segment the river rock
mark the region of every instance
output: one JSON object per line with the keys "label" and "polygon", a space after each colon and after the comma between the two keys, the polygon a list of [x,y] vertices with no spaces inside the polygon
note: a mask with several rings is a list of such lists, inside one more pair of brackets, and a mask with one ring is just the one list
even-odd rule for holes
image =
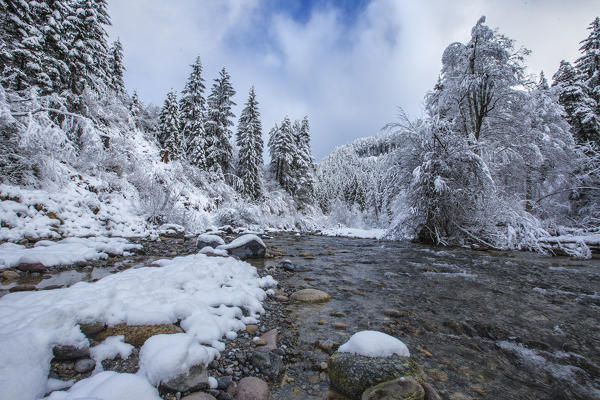
{"label": "river rock", "polygon": [[217,400],[215,397],[207,393],[201,392],[196,392],[182,398],[181,400]]}
{"label": "river rock", "polygon": [[425,392],[423,388],[415,379],[408,377],[402,377],[393,380],[381,383],[373,387],[366,389],[362,395],[361,400],[379,400],[383,399],[390,400],[424,400]]}
{"label": "river rock", "polygon": [[277,328],[270,330],[261,335],[259,339],[261,339],[264,343],[264,348],[270,350],[274,350],[277,348],[277,344],[278,330]]}
{"label": "river rock", "polygon": [[148,325],[128,325],[121,323],[107,328],[94,336],[94,339],[99,342],[111,336],[124,335],[125,337],[124,341],[136,347],[141,347],[147,339],[153,336],[161,334],[168,334],[181,333],[184,331],[179,327],[172,324]]}
{"label": "river rock", "polygon": [[37,289],[35,285],[29,285],[25,284],[23,285],[18,285],[14,286],[9,289],[9,292],[17,292],[30,291],[34,291]]}
{"label": "river rock", "polygon": [[35,273],[33,272],[41,273],[45,272],[46,268],[44,264],[38,262],[36,263],[30,263],[22,262],[16,266],[16,270],[17,269],[24,272],[28,272]]}
{"label": "river rock", "polygon": [[320,290],[314,289],[303,289],[296,292],[291,295],[291,299],[298,302],[311,303],[317,303],[326,302],[330,300],[331,296],[325,292]]}
{"label": "river rock", "polygon": [[96,364],[96,362],[92,359],[88,358],[84,358],[76,361],[74,366],[75,370],[79,373],[85,373],[91,371],[95,368]]}
{"label": "river rock", "polygon": [[160,235],[165,237],[174,238],[184,238],[185,234],[185,229],[183,226],[175,224],[162,224],[158,229],[159,236]]}
{"label": "river rock", "polygon": [[217,378],[217,388],[221,390],[227,390],[227,389],[232,382],[232,378],[233,377],[225,375],[227,376],[222,376]]}
{"label": "river rock", "polygon": [[441,398],[434,388],[429,384],[425,382],[422,385],[422,386],[424,390],[425,394],[424,400],[441,400]]}
{"label": "river rock", "polygon": [[238,237],[228,244],[218,246],[217,249],[227,250],[230,255],[238,257],[241,259],[256,259],[265,257],[266,246],[262,240],[257,236],[253,234],[247,234]]}
{"label": "river rock", "polygon": [[4,279],[11,280],[15,280],[19,278],[21,276],[17,272],[9,270],[6,270],[2,272],[2,276]]}
{"label": "river rock", "polygon": [[217,246],[224,245],[225,243],[223,239],[219,236],[210,234],[200,234],[196,240],[196,248],[201,249],[205,247],[209,247],[216,248]]}
{"label": "river rock", "polygon": [[265,347],[261,347],[252,352],[250,359],[252,365],[260,370],[263,374],[267,376],[273,381],[275,381],[279,375],[283,366],[283,358],[281,355],[269,350]]}
{"label": "river rock", "polygon": [[270,400],[270,394],[268,384],[264,381],[255,377],[245,377],[238,382],[237,389],[237,393],[235,397],[236,400]]}
{"label": "river rock", "polygon": [[90,322],[88,323],[80,323],[80,329],[83,334],[87,337],[90,337],[106,329],[106,324],[103,322]]}
{"label": "river rock", "polygon": [[53,348],[53,352],[54,358],[61,361],[68,360],[73,360],[90,357],[90,351],[88,346],[79,346],[81,347],[70,345],[58,345]]}
{"label": "river rock", "polygon": [[208,376],[206,368],[204,365],[197,365],[191,367],[187,372],[179,375],[166,382],[162,382],[160,386],[169,390],[182,392],[200,390],[208,388]]}
{"label": "river rock", "polygon": [[287,260],[283,260],[276,265],[277,267],[285,270],[291,272],[301,272],[308,271],[307,267],[294,264],[291,261]]}
{"label": "river rock", "polygon": [[247,324],[245,328],[246,332],[247,332],[251,334],[257,331],[258,330],[258,326],[254,324],[249,324],[248,326]]}
{"label": "river rock", "polygon": [[393,355],[386,357],[368,357],[351,353],[340,352],[336,352],[329,358],[328,365],[328,370],[331,386],[336,390],[353,399],[360,399],[363,392],[367,389],[380,383],[403,377],[422,377],[423,373],[421,369],[412,358],[397,355]]}

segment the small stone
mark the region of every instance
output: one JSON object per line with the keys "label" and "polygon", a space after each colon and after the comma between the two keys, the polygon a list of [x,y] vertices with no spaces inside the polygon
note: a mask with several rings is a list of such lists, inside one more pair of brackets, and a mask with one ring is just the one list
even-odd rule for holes
{"label": "small stone", "polygon": [[83,334],[88,337],[89,337],[102,331],[106,328],[106,324],[102,322],[92,322],[88,323],[80,323],[80,329]]}
{"label": "small stone", "polygon": [[405,312],[404,314],[402,311],[395,309],[386,309],[383,311],[384,315],[394,318],[397,318],[405,316]]}
{"label": "small stone", "polygon": [[253,341],[255,345],[259,346],[263,346],[267,344],[267,343],[264,339],[258,338],[254,338]]}
{"label": "small stone", "polygon": [[366,389],[362,395],[361,400],[377,400],[381,399],[396,400],[404,400],[408,399],[413,400],[424,400],[425,392],[423,388],[415,379],[407,377],[402,377],[394,380],[381,383],[373,387]]}
{"label": "small stone", "polygon": [[215,397],[207,393],[201,392],[196,392],[182,398],[181,400],[217,400]]}
{"label": "small stone", "polygon": [[17,269],[24,272],[38,272],[42,273],[46,271],[46,268],[44,264],[40,263],[21,263],[15,268]]}
{"label": "small stone", "polygon": [[6,270],[2,272],[2,276],[4,279],[11,280],[15,280],[19,278],[20,276],[17,272],[9,270]]}
{"label": "small stone", "polygon": [[337,322],[332,325],[334,329],[340,330],[344,330],[347,329],[347,325],[343,323]]}
{"label": "small stone", "polygon": [[226,390],[230,385],[232,382],[232,377],[230,376],[222,376],[218,378],[217,377],[218,389],[222,390]]}
{"label": "small stone", "polygon": [[326,325],[328,322],[329,321],[323,320],[319,320],[317,323],[320,325]]}
{"label": "small stone", "polygon": [[330,313],[330,316],[335,317],[346,317],[346,314],[342,312],[335,312],[335,311]]}
{"label": "small stone", "polygon": [[257,325],[249,324],[250,325],[246,325],[246,332],[250,333],[250,334],[254,333],[258,330],[258,326]]}
{"label": "small stone", "polygon": [[322,362],[319,364],[319,368],[324,371],[327,370],[327,362]]}
{"label": "small stone", "polygon": [[75,362],[74,369],[79,373],[85,373],[91,371],[95,368],[96,364],[96,363],[93,359],[87,358],[83,358],[85,359],[80,359]]}
{"label": "small stone", "polygon": [[317,342],[317,347],[326,352],[330,354],[339,346],[336,343],[329,339],[326,340]]}
{"label": "small stone", "polygon": [[291,295],[291,299],[298,302],[311,303],[317,303],[326,302],[330,300],[331,296],[325,292],[320,290],[314,289],[303,289],[296,292]]}
{"label": "small stone", "polygon": [[277,347],[277,342],[278,332],[277,328],[270,330],[261,335],[259,339],[263,340],[265,343],[265,348],[269,350],[275,350]]}
{"label": "small stone", "polygon": [[235,397],[236,400],[270,400],[270,394],[268,384],[264,381],[255,377],[245,377],[239,381],[237,388],[237,393]]}
{"label": "small stone", "polygon": [[429,384],[427,383],[422,383],[422,386],[425,392],[425,395],[424,400],[441,400],[441,398],[434,388]]}
{"label": "small stone", "polygon": [[84,358],[89,358],[90,354],[89,347],[86,346],[78,347],[71,345],[58,345],[53,348],[53,354],[56,360],[72,360]]}
{"label": "small stone", "polygon": [[161,386],[169,390],[183,392],[203,389],[208,388],[208,376],[206,368],[204,365],[196,365],[191,367],[188,371],[173,378],[166,382],[162,382]]}
{"label": "small stone", "polygon": [[227,369],[226,367],[225,373],[228,375],[233,375],[233,368],[229,367]]}
{"label": "small stone", "polygon": [[283,295],[277,295],[276,294],[275,299],[280,302],[285,302],[289,301],[289,298],[287,296]]}
{"label": "small stone", "polygon": [[9,289],[9,292],[15,292],[30,291],[34,291],[37,289],[36,286],[32,285],[18,285],[14,286]]}

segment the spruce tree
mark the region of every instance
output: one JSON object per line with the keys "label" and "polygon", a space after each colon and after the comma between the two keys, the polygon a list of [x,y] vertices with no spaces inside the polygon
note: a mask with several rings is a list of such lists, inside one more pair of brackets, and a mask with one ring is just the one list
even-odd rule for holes
{"label": "spruce tree", "polygon": [[600,17],[596,17],[589,27],[590,33],[588,37],[581,42],[580,51],[583,55],[575,61],[575,67],[583,84],[583,87],[589,99],[583,107],[582,114],[585,113],[582,118],[584,124],[587,128],[587,138],[600,144]]}
{"label": "spruce tree", "polygon": [[293,168],[295,176],[295,187],[294,191],[298,199],[304,203],[312,203],[314,200],[314,162],[311,151],[310,144],[310,130],[308,118],[306,115],[295,131],[296,150],[294,156]]}
{"label": "spruce tree", "polygon": [[276,181],[289,193],[293,193],[296,187],[294,179],[294,175],[292,169],[294,157],[296,150],[296,142],[291,121],[287,115],[279,127],[275,126],[270,132],[270,136],[268,144],[271,156],[271,169],[275,176]]}
{"label": "spruce tree", "polygon": [[244,185],[243,192],[253,200],[260,198],[262,193],[261,172],[263,161],[262,154],[263,150],[262,129],[258,107],[254,87],[250,89],[248,100],[243,110],[239,120],[236,142],[239,148],[238,171],[238,175],[241,179]]}
{"label": "spruce tree", "polygon": [[231,128],[234,124],[232,119],[234,115],[231,109],[235,103],[231,100],[235,92],[230,82],[230,77],[225,68],[220,71],[220,75],[214,82],[208,101],[208,112],[205,127],[207,140],[206,167],[219,175],[229,173],[233,158],[233,150],[230,141],[232,134]]}
{"label": "spruce tree", "polygon": [[108,78],[110,83],[109,85],[112,90],[119,95],[125,94],[124,72],[125,68],[123,64],[123,48],[119,39],[115,40],[110,47],[108,62],[109,73]]}
{"label": "spruce tree", "polygon": [[180,128],[179,111],[177,97],[174,91],[170,91],[167,96],[159,117],[159,134],[158,139],[162,148],[162,152],[161,156],[164,162],[168,162],[180,158],[181,154],[181,145]]}
{"label": "spruce tree", "polygon": [[206,102],[204,98],[205,85],[202,76],[202,66],[200,58],[198,56],[193,66],[192,64],[192,70],[182,94],[182,98],[180,103],[183,145],[188,161],[192,164],[200,168],[206,168],[206,134],[204,128],[204,123],[206,111]]}
{"label": "spruce tree", "polygon": [[131,102],[129,106],[129,110],[132,118],[136,127],[139,127],[139,119],[141,111],[141,106],[137,91],[134,90],[133,94],[131,98]]}

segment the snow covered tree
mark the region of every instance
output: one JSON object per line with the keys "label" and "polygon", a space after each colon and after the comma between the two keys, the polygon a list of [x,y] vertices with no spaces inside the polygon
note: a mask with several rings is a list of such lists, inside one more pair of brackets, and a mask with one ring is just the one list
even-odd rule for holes
{"label": "snow covered tree", "polygon": [[179,109],[176,95],[174,91],[170,91],[167,96],[159,117],[159,133],[158,140],[163,150],[161,155],[164,162],[168,162],[180,158],[181,154],[181,141],[180,128]]}
{"label": "snow covered tree", "polygon": [[204,125],[206,110],[206,102],[204,96],[205,85],[202,76],[202,66],[200,57],[197,57],[185,87],[182,93],[182,98],[180,103],[181,113],[182,132],[184,148],[188,161],[193,165],[204,169],[206,166],[206,135]]}
{"label": "snow covered tree", "polygon": [[311,151],[310,142],[310,130],[308,118],[306,115],[300,124],[297,120],[294,125],[295,145],[295,151],[293,157],[292,167],[295,178],[294,181],[294,192],[297,198],[303,203],[314,203],[314,162]]}
{"label": "snow covered tree", "polygon": [[581,42],[582,45],[580,49],[582,56],[576,60],[575,66],[583,83],[590,100],[585,106],[583,124],[589,128],[588,139],[600,144],[600,17],[596,17],[589,27],[590,33],[588,37]]}
{"label": "snow covered tree", "polygon": [[232,120],[234,115],[231,109],[234,104],[232,98],[235,93],[230,81],[230,77],[225,68],[221,68],[220,75],[215,81],[210,94],[207,100],[208,108],[207,118],[205,122],[205,128],[207,141],[206,162],[207,169],[213,171],[219,176],[229,173],[233,159],[233,150],[230,141],[232,136],[232,132],[231,128],[234,124]]}
{"label": "snow covered tree", "polygon": [[262,128],[254,86],[250,90],[248,99],[242,112],[239,120],[236,141],[239,150],[237,172],[243,183],[243,193],[247,195],[253,200],[259,199],[262,195],[262,178],[261,174],[263,163],[262,154],[263,150]]}
{"label": "snow covered tree", "polygon": [[125,93],[124,73],[125,69],[123,62],[123,48],[121,43],[118,39],[112,43],[109,51],[108,66],[108,76],[110,84],[110,88],[118,94],[121,95]]}
{"label": "snow covered tree", "polygon": [[598,134],[600,127],[600,122],[595,113],[595,109],[597,105],[594,100],[589,94],[589,90],[574,67],[569,63],[563,60],[560,65],[559,69],[554,76],[553,88],[558,94],[558,101],[564,108],[567,115],[567,119],[572,128],[573,135],[580,142],[591,140],[598,142]]}
{"label": "snow covered tree", "polygon": [[296,140],[291,121],[287,115],[279,127],[275,126],[270,132],[270,136],[268,144],[270,152],[271,160],[270,164],[271,170],[275,175],[275,179],[280,185],[284,189],[290,193],[294,193],[295,187],[294,173],[292,169],[294,158],[296,151]]}

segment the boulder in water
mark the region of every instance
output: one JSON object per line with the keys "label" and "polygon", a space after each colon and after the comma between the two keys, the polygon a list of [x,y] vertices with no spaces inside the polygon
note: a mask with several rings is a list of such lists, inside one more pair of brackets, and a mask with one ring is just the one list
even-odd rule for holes
{"label": "boulder in water", "polygon": [[257,236],[253,234],[246,234],[237,238],[228,244],[218,246],[217,249],[226,250],[230,255],[238,257],[241,259],[251,259],[264,258],[266,250],[266,246],[262,240]]}

